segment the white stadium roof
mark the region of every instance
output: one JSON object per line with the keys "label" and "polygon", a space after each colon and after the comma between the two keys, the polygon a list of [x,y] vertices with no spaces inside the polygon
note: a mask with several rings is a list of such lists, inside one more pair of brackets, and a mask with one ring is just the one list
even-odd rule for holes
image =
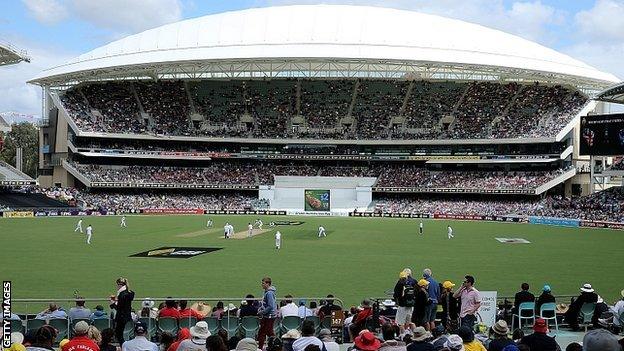
{"label": "white stadium roof", "polygon": [[410,11],[373,7],[337,5],[297,5],[251,9],[210,15],[169,24],[118,40],[84,54],[63,65],[46,70],[30,82],[45,85],[52,85],[72,81],[119,78],[126,76],[161,78],[246,77],[311,76],[319,76],[309,72],[324,72],[325,76],[341,76],[339,72],[357,70],[378,72],[377,76],[402,77],[411,73],[433,74],[439,71],[502,75],[522,77],[528,80],[544,80],[568,82],[577,86],[599,89],[620,81],[614,75],[600,71],[584,63],[541,45],[501,31],[462,21]]}

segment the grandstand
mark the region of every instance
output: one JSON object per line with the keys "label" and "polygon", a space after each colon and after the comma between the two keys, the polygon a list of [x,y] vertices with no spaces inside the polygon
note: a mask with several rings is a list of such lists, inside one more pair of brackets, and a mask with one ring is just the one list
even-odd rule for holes
{"label": "grandstand", "polygon": [[8,43],[0,43],[0,66],[16,64],[23,61],[26,62],[30,62],[30,58],[25,50],[21,50],[12,45]]}
{"label": "grandstand", "polygon": [[[402,196],[407,200],[419,194],[496,194],[535,204],[545,196],[569,196],[587,192],[576,170],[579,117],[592,112],[598,104],[592,98],[597,92],[615,83],[617,78],[550,49],[515,36],[460,21],[414,12],[356,6],[319,5],[275,7],[212,15],[167,25],[118,40],[46,71],[31,81],[45,88],[46,125],[41,129],[41,185],[78,188],[92,200],[110,189],[197,189],[202,196],[244,196],[239,208],[249,208],[248,197],[255,197],[272,209],[303,210],[303,203],[290,209],[278,201],[275,177],[309,177],[327,185],[321,178],[373,177],[373,184],[359,189],[360,198],[331,210],[370,211],[384,207],[383,198]],[[347,195],[336,182],[336,195],[356,199],[357,185]],[[425,27],[432,37],[407,35]],[[339,24],[345,30],[336,35],[331,29]],[[262,23],[266,32],[251,30]],[[175,42],[173,37],[198,39]],[[322,20],[311,21],[310,12]]]}

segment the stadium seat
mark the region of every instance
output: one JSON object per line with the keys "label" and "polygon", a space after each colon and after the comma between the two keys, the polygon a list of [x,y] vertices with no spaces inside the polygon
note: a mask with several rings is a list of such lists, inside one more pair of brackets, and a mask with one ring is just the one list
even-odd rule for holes
{"label": "stadium seat", "polygon": [[53,318],[48,321],[48,324],[53,327],[58,331],[57,337],[55,341],[57,343],[64,339],[69,337],[68,333],[69,331],[69,319],[67,318]]}
{"label": "stadium seat", "polygon": [[132,340],[130,339],[134,338],[134,323],[133,321],[130,321],[126,322],[123,332],[123,336],[124,340]]}
{"label": "stadium seat", "polygon": [[195,317],[190,316],[188,317],[180,318],[179,321],[179,327],[180,329],[185,328],[189,328],[193,326],[197,323],[197,318]]}
{"label": "stadium seat", "polygon": [[522,329],[522,320],[532,320],[533,324],[535,321],[535,302],[524,302],[519,305],[518,309],[518,313],[512,315],[512,325],[511,330],[515,330],[514,327],[516,319],[517,317],[519,324],[518,328]]}
{"label": "stadium seat", "polygon": [[308,316],[303,320],[309,320],[313,321],[315,329],[315,333],[318,333],[319,332],[321,327],[320,318],[317,316]]}
{"label": "stadium seat", "polygon": [[31,331],[34,331],[38,329],[42,326],[46,324],[46,322],[45,320],[37,319],[29,319],[31,320],[27,320],[26,329],[27,333]]}
{"label": "stadium seat", "polygon": [[549,319],[550,320],[554,320],[556,331],[558,331],[558,324],[556,312],[556,303],[545,303],[540,306],[539,317],[545,319],[548,324]]}
{"label": "stadium seat", "polygon": [[177,336],[178,328],[178,321],[176,318],[166,317],[162,317],[158,319],[157,323],[159,332],[168,332],[175,336],[176,334]]}
{"label": "stadium seat", "polygon": [[218,318],[214,317],[206,316],[203,320],[207,322],[210,333],[213,335],[217,332],[220,326],[220,324]]}
{"label": "stadium seat", "polygon": [[332,317],[330,316],[325,316],[321,322],[321,328],[331,329],[332,323]]}
{"label": "stadium seat", "polygon": [[592,325],[592,320],[595,309],[596,303],[584,303],[581,308],[579,312],[578,318],[579,322],[579,326],[583,326],[585,328],[585,332],[587,332],[587,330],[588,326]]}
{"label": "stadium seat", "polygon": [[288,331],[289,330],[296,329],[300,329],[301,325],[301,318],[298,316],[287,316],[282,318],[281,322],[282,332],[284,333]]}
{"label": "stadium seat", "polygon": [[72,338],[74,335],[74,328],[75,324],[81,321],[85,321],[87,324],[91,324],[91,320],[87,318],[86,319],[82,319],[78,318],[80,319],[72,319],[70,323],[70,327],[68,333],[70,338]]}
{"label": "stadium seat", "polygon": [[273,327],[275,335],[280,337],[281,339],[281,317],[280,319],[279,317],[274,320],[274,324]]}
{"label": "stadium seat", "polygon": [[23,334],[24,332],[24,326],[22,321],[20,320],[11,320],[11,332],[19,332]]}
{"label": "stadium seat", "polygon": [[237,335],[239,328],[239,320],[237,317],[229,316],[225,316],[220,320],[221,328],[227,331],[228,335],[228,337],[231,337]]}
{"label": "stadium seat", "polygon": [[102,319],[95,319],[92,321],[92,325],[94,325],[97,329],[101,331],[107,328],[110,328],[110,319],[108,318],[104,318]]}
{"label": "stadium seat", "polygon": [[252,316],[246,316],[242,318],[241,322],[241,326],[245,334],[245,337],[250,338],[255,338],[260,326],[260,321],[258,317]]}
{"label": "stadium seat", "polygon": [[156,335],[158,330],[157,326],[157,322],[155,318],[146,317],[142,317],[138,319],[147,326],[148,335],[148,339],[152,338]]}

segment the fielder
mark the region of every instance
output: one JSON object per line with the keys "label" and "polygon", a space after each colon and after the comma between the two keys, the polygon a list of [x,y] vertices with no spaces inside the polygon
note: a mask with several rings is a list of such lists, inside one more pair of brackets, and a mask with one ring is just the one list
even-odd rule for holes
{"label": "fielder", "polygon": [[448,239],[450,239],[454,237],[453,232],[453,230],[449,224],[447,227],[447,235]]}
{"label": "fielder", "polygon": [[278,230],[275,235],[275,245],[277,250],[279,250],[281,247],[281,234]]}
{"label": "fielder", "polygon": [[229,238],[233,235],[234,231],[234,229],[233,225],[229,224],[228,227],[228,238]]}
{"label": "fielder", "polygon": [[79,231],[82,235],[83,231],[82,224],[83,220],[81,217],[77,223],[76,227],[74,231],[75,232]]}
{"label": "fielder", "polygon": [[121,219],[120,226],[122,228],[127,228],[126,219],[125,215],[124,217],[123,215]]}
{"label": "fielder", "polygon": [[318,231],[318,237],[320,238],[321,236],[326,237],[326,232],[324,227],[323,226],[319,226]]}
{"label": "fielder", "polygon": [[229,223],[226,222],[226,223],[224,227],[224,239],[228,239],[229,237]]}
{"label": "fielder", "polygon": [[422,221],[420,221],[419,228],[419,234],[422,235],[424,230],[424,225]]}
{"label": "fielder", "polygon": [[255,224],[258,228],[258,229],[262,230],[263,222],[259,219],[257,219],[255,223]]}
{"label": "fielder", "polygon": [[247,236],[248,238],[252,237],[253,233],[253,225],[250,223],[248,223],[248,236]]}
{"label": "fielder", "polygon": [[213,222],[211,218],[208,218],[206,226],[209,228],[212,228],[213,226]]}
{"label": "fielder", "polygon": [[92,230],[92,226],[90,225],[86,228],[87,244],[91,244]]}

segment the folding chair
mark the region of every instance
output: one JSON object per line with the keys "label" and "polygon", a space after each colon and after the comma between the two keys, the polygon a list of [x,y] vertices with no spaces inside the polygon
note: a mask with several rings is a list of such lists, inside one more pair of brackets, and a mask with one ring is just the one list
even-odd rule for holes
{"label": "folding chair", "polygon": [[209,331],[210,331],[211,335],[213,335],[217,332],[220,327],[220,324],[218,318],[214,317],[206,316],[203,320],[207,322]]}
{"label": "folding chair", "polygon": [[241,326],[245,334],[246,339],[247,338],[255,338],[260,326],[260,321],[258,317],[252,316],[246,316],[242,318],[241,322]]}
{"label": "folding chair", "polygon": [[101,331],[105,329],[110,328],[111,324],[110,323],[110,319],[108,318],[103,318],[101,319],[95,319],[92,321],[92,325],[96,327],[99,331]]}
{"label": "folding chair", "polygon": [[309,320],[313,321],[315,329],[315,332],[317,335],[320,330],[320,327],[321,323],[320,318],[317,316],[308,316],[303,320]]}
{"label": "folding chair", "polygon": [[177,336],[178,328],[178,321],[176,318],[168,317],[162,317],[157,319],[157,324],[159,332],[168,332],[175,336],[176,334]]}
{"label": "folding chair", "polygon": [[19,332],[23,334],[24,334],[24,326],[22,320],[11,320],[10,322],[11,332]]}
{"label": "folding chair", "polygon": [[53,327],[58,331],[57,337],[54,343],[58,343],[62,340],[69,337],[68,333],[69,331],[69,319],[67,318],[53,318],[48,321],[48,324]]}
{"label": "folding chair", "polygon": [[158,331],[157,322],[155,318],[145,317],[140,317],[139,320],[145,324],[146,326],[147,324],[148,339],[155,337]]}
{"label": "folding chair", "polygon": [[554,320],[556,330],[558,333],[558,324],[556,312],[556,304],[554,303],[545,303],[540,306],[539,317],[545,319],[548,325],[549,321],[550,320]]}
{"label": "folding chair", "polygon": [[226,330],[228,334],[228,338],[237,335],[239,327],[239,320],[237,317],[229,316],[224,316],[221,320],[221,329],[222,329]]}
{"label": "folding chair", "polygon": [[192,316],[187,316],[189,317],[183,317],[179,319],[179,329],[186,328],[194,327],[197,322],[197,318]]}
{"label": "folding chair", "polygon": [[301,323],[301,318],[298,316],[287,316],[282,318],[281,322],[282,332],[285,333],[289,330],[296,329],[300,329]]}
{"label": "folding chair", "polygon": [[585,328],[585,332],[587,332],[587,330],[588,326],[592,325],[592,320],[595,309],[596,303],[584,303],[581,308],[579,312],[578,318],[579,322],[579,326],[583,326]]}
{"label": "folding chair", "polygon": [[533,324],[535,323],[535,302],[524,302],[519,305],[517,314],[512,314],[512,325],[511,330],[515,330],[514,325],[515,325],[516,317],[518,318],[519,328],[522,329],[522,320],[532,320]]}

